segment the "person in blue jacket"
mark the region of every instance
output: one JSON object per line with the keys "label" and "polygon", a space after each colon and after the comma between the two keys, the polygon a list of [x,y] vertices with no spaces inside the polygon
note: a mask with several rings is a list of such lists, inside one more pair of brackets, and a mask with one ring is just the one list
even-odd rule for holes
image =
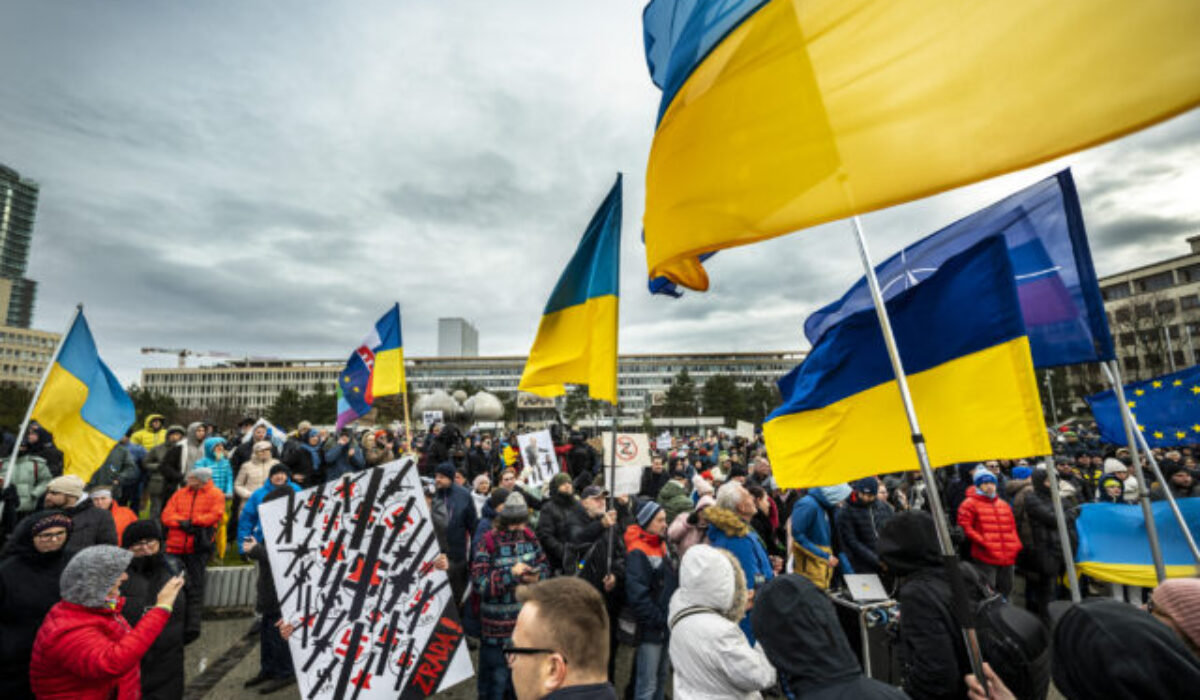
{"label": "person in blue jacket", "polygon": [[445,533],[447,544],[445,553],[449,561],[448,575],[455,603],[461,603],[467,586],[472,549],[472,539],[478,524],[477,512],[469,491],[454,483],[455,469],[452,462],[443,462],[436,467],[434,502],[444,507],[446,515]]}
{"label": "person in blue jacket", "polygon": [[850,496],[851,488],[847,483],[833,486],[814,488],[798,501],[792,511],[790,529],[793,542],[794,571],[808,578],[821,589],[828,589],[834,569],[840,569],[843,574],[853,573],[848,561],[838,558],[833,551],[831,525],[837,507]]}
{"label": "person in blue jacket", "polygon": [[[747,591],[753,591],[775,576],[775,571],[764,543],[749,523],[757,511],[757,507],[751,494],[738,482],[728,482],[717,491],[716,503],[703,511],[708,524],[708,541],[711,546],[729,551],[738,561],[745,575]],[[755,641],[748,610],[740,622],[740,627],[750,643],[754,645]]]}
{"label": "person in blue jacket", "polygon": [[298,492],[302,489],[290,479],[290,470],[281,463],[277,463],[270,469],[267,482],[251,494],[244,507],[238,522],[237,539],[239,553],[246,554],[244,544],[247,539],[254,539],[257,543],[262,544],[264,539],[259,512],[259,508],[265,497],[273,491],[285,485],[290,486],[294,492]]}
{"label": "person in blue jacket", "polygon": [[347,429],[339,435],[334,444],[324,451],[324,480],[328,482],[337,480],[347,473],[364,469],[366,465],[362,449]]}

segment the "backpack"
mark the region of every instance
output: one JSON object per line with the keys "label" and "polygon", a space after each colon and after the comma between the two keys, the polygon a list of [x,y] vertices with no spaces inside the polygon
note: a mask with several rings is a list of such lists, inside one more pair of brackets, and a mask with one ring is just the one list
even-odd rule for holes
{"label": "backpack", "polygon": [[1050,636],[1046,627],[1036,616],[1005,601],[1000,594],[985,590],[985,594],[973,607],[980,646],[982,655],[1017,698],[1045,699],[1050,679]]}

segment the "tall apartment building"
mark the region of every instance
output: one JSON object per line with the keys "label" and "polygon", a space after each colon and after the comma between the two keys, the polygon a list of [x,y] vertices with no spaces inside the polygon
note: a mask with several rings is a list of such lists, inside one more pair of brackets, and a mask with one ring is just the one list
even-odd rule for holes
{"label": "tall apartment building", "polygon": [[57,333],[4,326],[0,326],[0,384],[14,384],[33,391],[36,387],[48,365],[60,338]]}
{"label": "tall apartment building", "polygon": [[469,322],[461,318],[439,318],[438,323],[438,356],[443,357],[478,357],[478,333],[476,328]]}
{"label": "tall apartment building", "polygon": [[24,178],[16,171],[0,164],[0,287],[0,301],[4,302],[0,310],[5,325],[21,328],[28,328],[32,322],[36,283],[25,277],[27,267],[40,186],[30,179]]}

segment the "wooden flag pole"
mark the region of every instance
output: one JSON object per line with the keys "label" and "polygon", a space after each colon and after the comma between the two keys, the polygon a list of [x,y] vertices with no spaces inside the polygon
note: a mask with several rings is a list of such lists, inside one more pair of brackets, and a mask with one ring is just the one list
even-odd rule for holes
{"label": "wooden flag pole", "polygon": [[950,536],[950,532],[924,437],[922,433],[888,314],[869,252],[859,217],[853,216],[852,227],[859,250],[860,258],[904,407],[919,467],[928,492],[931,511],[946,573],[952,592],[952,607],[962,629],[967,652],[975,678],[981,683],[986,695],[990,696],[982,665],[983,661],[974,619],[967,602],[965,583],[959,567],[959,559]]}

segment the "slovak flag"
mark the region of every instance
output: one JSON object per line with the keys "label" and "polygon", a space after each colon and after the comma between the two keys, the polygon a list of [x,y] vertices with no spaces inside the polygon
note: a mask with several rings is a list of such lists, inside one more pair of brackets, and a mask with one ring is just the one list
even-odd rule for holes
{"label": "slovak flag", "polygon": [[338,401],[336,426],[338,430],[370,411],[375,398],[402,393],[406,387],[405,377],[399,304],[395,304],[388,312],[384,314],[352,353],[338,380],[337,397]]}

